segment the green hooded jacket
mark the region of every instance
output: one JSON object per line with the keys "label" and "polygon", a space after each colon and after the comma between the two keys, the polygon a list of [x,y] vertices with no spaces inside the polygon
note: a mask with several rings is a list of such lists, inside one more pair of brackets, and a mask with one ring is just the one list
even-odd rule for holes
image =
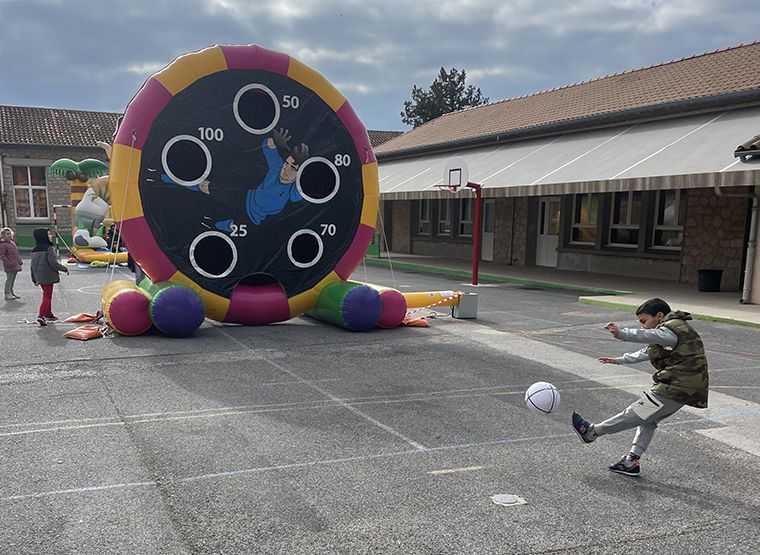
{"label": "green hooded jacket", "polygon": [[677,335],[678,341],[675,347],[669,348],[658,345],[649,345],[647,351],[650,361],[656,370],[653,375],[654,385],[651,391],[656,395],[699,408],[707,408],[709,379],[707,362],[702,341],[699,335],[686,321],[691,319],[689,312],[673,311],[666,315],[662,323],[658,326],[667,328]]}

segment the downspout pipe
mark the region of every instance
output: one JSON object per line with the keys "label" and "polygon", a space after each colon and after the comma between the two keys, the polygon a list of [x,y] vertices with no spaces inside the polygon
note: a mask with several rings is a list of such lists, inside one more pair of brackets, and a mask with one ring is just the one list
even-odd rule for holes
{"label": "downspout pipe", "polygon": [[721,189],[719,183],[714,183],[714,190],[717,196],[728,197],[751,198],[752,204],[746,258],[742,293],[740,299],[740,303],[745,304],[750,303],[751,298],[753,271],[756,253],[756,243],[758,220],[758,214],[760,211],[760,204],[757,192],[743,193],[724,193]]}
{"label": "downspout pipe", "polygon": [[3,164],[2,160],[4,156],[0,155],[0,219],[2,223],[2,227],[6,227],[7,223],[6,210],[6,202],[4,182],[4,171]]}

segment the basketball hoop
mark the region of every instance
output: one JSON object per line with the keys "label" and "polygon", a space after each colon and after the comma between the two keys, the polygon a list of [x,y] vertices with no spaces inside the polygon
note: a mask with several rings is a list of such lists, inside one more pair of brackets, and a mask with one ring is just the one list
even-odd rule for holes
{"label": "basketball hoop", "polygon": [[468,186],[468,170],[466,162],[461,158],[455,157],[448,160],[444,169],[443,176],[443,183],[435,186],[437,188],[448,191],[455,194],[460,188]]}
{"label": "basketball hoop", "polygon": [[453,194],[454,194],[458,191],[459,187],[445,184],[435,184],[434,187],[444,191],[447,191]]}

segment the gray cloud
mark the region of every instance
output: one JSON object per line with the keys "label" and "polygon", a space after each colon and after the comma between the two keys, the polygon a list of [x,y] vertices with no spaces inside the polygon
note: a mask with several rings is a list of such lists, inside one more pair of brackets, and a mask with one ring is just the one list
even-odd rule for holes
{"label": "gray cloud", "polygon": [[756,40],[760,26],[760,15],[745,2],[698,0],[645,1],[641,0],[580,0],[563,4],[548,0],[339,1],[335,0],[136,0],[120,3],[109,1],[0,0],[0,103],[38,106],[121,111],[148,76],[182,54],[214,44],[257,44],[290,54],[319,71],[347,96],[369,129],[405,129],[398,115],[414,84],[427,88],[441,66],[467,69],[470,81],[495,101]]}

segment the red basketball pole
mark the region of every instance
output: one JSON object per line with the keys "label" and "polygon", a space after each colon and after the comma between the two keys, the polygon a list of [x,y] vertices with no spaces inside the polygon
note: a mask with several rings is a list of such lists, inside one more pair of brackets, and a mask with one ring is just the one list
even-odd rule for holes
{"label": "red basketball pole", "polygon": [[480,222],[481,216],[482,194],[481,196],[482,185],[476,183],[468,182],[467,187],[474,189],[476,192],[476,200],[474,222],[473,247],[473,258],[472,281],[472,285],[478,285],[478,271],[480,254],[481,232],[481,227]]}

